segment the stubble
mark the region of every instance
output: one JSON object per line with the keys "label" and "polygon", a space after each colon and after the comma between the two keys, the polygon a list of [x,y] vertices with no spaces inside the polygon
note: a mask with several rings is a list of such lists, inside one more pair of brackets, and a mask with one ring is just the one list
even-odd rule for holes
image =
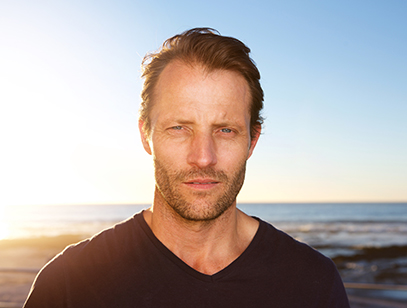
{"label": "stubble", "polygon": [[[211,167],[203,169],[193,169],[186,171],[171,171],[167,169],[156,159],[154,160],[156,185],[165,202],[173,209],[175,213],[185,220],[197,222],[197,221],[206,222],[212,221],[219,217],[228,209],[232,206],[244,182],[246,167],[246,161],[243,161],[235,172],[229,176],[225,172],[216,170]],[[223,191],[208,192],[198,191],[190,192],[187,197],[180,191],[182,183],[195,178],[209,178],[220,182],[223,188]]]}

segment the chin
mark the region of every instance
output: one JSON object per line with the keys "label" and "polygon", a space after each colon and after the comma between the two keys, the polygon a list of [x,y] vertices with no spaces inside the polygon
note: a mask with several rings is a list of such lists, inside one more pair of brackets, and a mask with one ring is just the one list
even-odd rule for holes
{"label": "chin", "polygon": [[202,204],[199,200],[188,204],[183,202],[176,202],[178,204],[170,205],[177,214],[179,216],[184,220],[192,222],[210,222],[215,220],[227,211],[233,204],[233,202],[227,203],[227,204],[219,202],[208,204]]}

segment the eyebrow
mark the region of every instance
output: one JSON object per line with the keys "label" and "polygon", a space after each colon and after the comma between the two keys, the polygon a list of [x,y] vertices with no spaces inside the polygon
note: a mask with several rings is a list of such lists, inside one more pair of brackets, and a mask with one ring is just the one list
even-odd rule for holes
{"label": "eyebrow", "polygon": [[176,119],[171,122],[175,122],[181,124],[194,124],[195,122],[196,121],[186,120]]}

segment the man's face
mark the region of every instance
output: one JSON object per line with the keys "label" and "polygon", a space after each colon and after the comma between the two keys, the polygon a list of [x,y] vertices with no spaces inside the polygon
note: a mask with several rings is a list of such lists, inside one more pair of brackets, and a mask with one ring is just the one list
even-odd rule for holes
{"label": "man's face", "polygon": [[190,66],[174,60],[161,73],[153,95],[153,105],[150,116],[151,130],[150,137],[141,133],[144,147],[148,153],[153,155],[155,168],[156,188],[155,202],[159,202],[170,208],[179,216],[190,221],[208,221],[217,218],[236,202],[236,197],[244,183],[246,161],[251,155],[258,138],[250,139],[250,121],[249,106],[251,97],[249,87],[246,81],[239,73],[219,69],[207,74],[201,66]]}

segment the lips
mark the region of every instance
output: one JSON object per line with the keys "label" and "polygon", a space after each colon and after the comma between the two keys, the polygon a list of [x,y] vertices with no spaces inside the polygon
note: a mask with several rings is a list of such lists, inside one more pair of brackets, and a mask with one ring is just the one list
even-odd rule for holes
{"label": "lips", "polygon": [[188,187],[200,189],[209,189],[214,187],[218,185],[220,182],[213,179],[193,179],[191,180],[185,181],[184,184],[188,186]]}
{"label": "lips", "polygon": [[201,185],[208,184],[214,184],[219,183],[214,181],[212,182],[197,182],[193,181],[195,182],[185,182],[188,184],[203,184]]}
{"label": "lips", "polygon": [[212,179],[194,179],[192,180],[186,181],[183,183],[190,184],[215,184],[220,182]]}

